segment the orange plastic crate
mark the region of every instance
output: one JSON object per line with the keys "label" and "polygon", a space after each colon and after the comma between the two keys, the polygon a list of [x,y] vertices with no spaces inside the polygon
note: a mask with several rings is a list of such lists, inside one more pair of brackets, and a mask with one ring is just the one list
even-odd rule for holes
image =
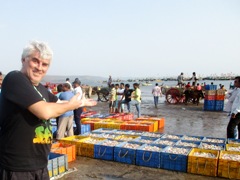
{"label": "orange plastic crate", "polygon": [[216,95],[216,100],[224,100],[225,99],[225,95]]}
{"label": "orange plastic crate", "polygon": [[58,143],[54,143],[53,145],[52,143],[51,152],[62,154],[66,154],[68,157],[68,162],[72,162],[72,161],[76,160],[76,147],[75,145],[67,144]]}

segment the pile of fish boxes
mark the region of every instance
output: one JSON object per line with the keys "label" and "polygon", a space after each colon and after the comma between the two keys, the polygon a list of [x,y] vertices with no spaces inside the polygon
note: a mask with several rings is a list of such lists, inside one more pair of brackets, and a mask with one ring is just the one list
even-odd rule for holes
{"label": "pile of fish boxes", "polygon": [[[215,89],[215,85],[209,85],[208,86],[207,84],[205,93],[204,104],[204,110],[211,111],[223,111],[224,107],[225,92],[226,91],[221,89],[217,90]],[[207,88],[208,87],[207,86],[210,87],[210,88]],[[212,88],[211,86],[212,86],[214,87]]]}
{"label": "pile of fish boxes", "polygon": [[61,154],[66,154],[68,158],[68,162],[72,162],[72,161],[76,160],[76,149],[75,145],[69,144],[64,144],[57,142],[55,143],[53,143],[51,148],[51,152]]}
{"label": "pile of fish boxes", "polygon": [[[64,138],[60,140],[62,143],[75,144],[77,148],[76,151],[78,155],[99,159],[119,162],[129,164],[134,164],[140,166],[144,166],[169,170],[185,172],[202,175],[211,176],[216,176],[229,178],[240,179],[239,166],[240,168],[240,140],[210,137],[194,136],[186,135],[166,134],[150,132],[127,130],[121,130],[102,128],[80,136],[75,136]],[[52,173],[55,175],[63,171],[55,164],[48,169],[53,169]]]}
{"label": "pile of fish boxes", "polygon": [[88,124],[91,126],[91,130],[102,128],[122,129],[123,130],[135,130],[151,132],[155,132],[164,127],[165,118],[148,117],[144,117],[138,118],[134,120],[133,118],[133,114],[131,113],[118,113],[116,114],[109,114],[107,117],[105,114],[104,118],[102,118],[103,116],[102,115],[96,116],[96,115],[88,117],[82,119],[82,124]]}

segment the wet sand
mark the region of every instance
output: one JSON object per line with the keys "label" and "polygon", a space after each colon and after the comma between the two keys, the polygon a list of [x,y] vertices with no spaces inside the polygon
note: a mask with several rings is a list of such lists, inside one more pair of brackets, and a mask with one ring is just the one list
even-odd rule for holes
{"label": "wet sand", "polygon": [[[226,138],[226,129],[228,121],[227,113],[223,112],[217,112],[203,111],[203,101],[198,105],[192,104],[186,105],[182,104],[176,105],[171,105],[164,102],[164,100],[160,101],[160,103],[157,109],[154,106],[152,100],[149,99],[142,102],[141,108],[142,112],[142,115],[165,117],[165,127],[158,131],[163,133],[185,135],[192,135],[210,137]],[[209,180],[212,179],[223,179],[218,177],[203,176],[192,174],[153,168],[125,164],[111,161],[107,161],[94,159],[83,157],[78,156],[76,161],[68,164],[70,168],[76,167],[77,171],[68,174],[60,179],[67,179],[71,180],[76,179],[86,180],[93,179],[109,180],[114,179],[121,179],[125,180],[136,179],[144,179],[148,180],[155,179],[175,179],[179,180],[192,179],[190,180],[205,179]],[[87,109],[90,110],[94,110],[98,112],[104,113],[108,112],[108,102],[99,102],[97,106]],[[136,115],[136,113],[133,106],[134,111]]]}

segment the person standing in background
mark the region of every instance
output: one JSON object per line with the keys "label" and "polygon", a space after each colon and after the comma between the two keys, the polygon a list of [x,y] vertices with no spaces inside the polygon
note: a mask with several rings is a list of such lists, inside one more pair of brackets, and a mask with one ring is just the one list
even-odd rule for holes
{"label": "person standing in background", "polygon": [[109,97],[109,113],[115,113],[115,109],[116,97],[116,89],[114,84],[111,84],[110,88],[111,86]]}
{"label": "person standing in background", "polygon": [[124,109],[124,105],[125,104],[121,103],[124,99],[123,94],[124,96],[124,89],[125,91],[124,87],[124,83],[120,83],[120,86],[118,90],[117,91],[118,107],[117,105],[118,112],[119,112],[123,113]]}
{"label": "person standing in background", "polygon": [[181,72],[181,73],[177,78],[178,84],[177,85],[181,88],[182,88],[184,81],[183,72]]}
{"label": "person standing in background", "polygon": [[71,91],[73,91],[74,90],[71,83],[70,84],[70,79],[68,78],[66,78],[66,82],[64,83],[68,83],[70,86]]}
{"label": "person standing in background", "polygon": [[[59,117],[58,123],[58,127],[56,139],[59,139],[64,138],[65,132],[67,132],[67,136],[73,136],[73,111],[71,110],[66,112],[60,116]],[[63,92],[60,94],[59,99],[63,101],[70,101],[70,100],[74,95],[70,88],[70,85],[68,83],[64,83],[63,86]]]}
{"label": "person standing in background", "polygon": [[132,100],[131,100],[130,104],[135,106],[137,111],[137,117],[139,118],[141,115],[141,91],[139,87],[139,84],[137,83],[135,83],[133,84],[134,90],[131,95]]}
{"label": "person standing in background", "polygon": [[108,82],[108,86],[110,89],[112,82],[112,78],[110,74],[109,77],[107,84]]}
{"label": "person standing in background", "polygon": [[[234,89],[229,91],[226,96],[228,100],[225,106],[225,109],[224,110],[229,114],[227,115],[231,117],[231,112],[233,104],[234,101],[237,96],[237,95],[240,90],[239,91],[240,83],[238,84],[236,80],[235,79],[234,84],[235,88]],[[237,139],[238,137],[238,129],[237,125],[234,129],[234,138]],[[230,119],[231,121],[231,118]]]}
{"label": "person standing in background", "polygon": [[154,88],[152,89],[152,93],[154,98],[154,102],[155,108],[157,108],[159,97],[160,96],[162,96],[161,88],[158,86],[158,83],[156,83]]}
{"label": "person standing in background", "polygon": [[197,76],[195,72],[194,73],[193,71],[192,76],[190,80],[192,81],[192,86],[195,86],[197,82],[198,78],[197,80]]}
{"label": "person standing in background", "polygon": [[[73,134],[77,135],[80,135],[81,133],[81,115],[83,111],[83,107],[81,107],[74,110],[74,119],[76,127],[75,133]],[[82,89],[80,85],[81,85],[81,82],[77,77],[73,83],[73,87],[74,89],[73,94],[76,95],[74,94],[79,94],[79,99],[80,99],[84,97]]]}
{"label": "person standing in background", "polygon": [[120,101],[120,104],[126,104],[127,106],[128,113],[130,113],[130,107],[131,95],[133,91],[134,90],[130,89],[130,85],[129,84],[125,84],[124,94],[123,95]]}
{"label": "person standing in background", "polygon": [[237,87],[236,92],[234,92],[234,94],[236,93],[236,97],[234,98],[233,103],[231,109],[231,117],[227,127],[227,138],[234,138],[234,130],[237,126],[238,128],[238,139],[240,139],[240,88],[240,76],[236,76],[234,82],[234,86]]}
{"label": "person standing in background", "polygon": [[61,102],[56,96],[52,94],[40,83],[47,72],[51,63],[53,54],[51,49],[46,43],[37,41],[31,41],[23,50],[21,60],[22,67],[20,71],[11,71],[5,76],[2,85],[2,89],[0,101],[0,179],[3,180],[33,180],[37,179],[48,180],[49,178],[47,165],[52,141],[52,127],[49,119],[57,117],[66,112],[83,106],[93,106],[97,104],[97,102],[89,99],[78,99],[79,94],[75,95],[69,102]]}

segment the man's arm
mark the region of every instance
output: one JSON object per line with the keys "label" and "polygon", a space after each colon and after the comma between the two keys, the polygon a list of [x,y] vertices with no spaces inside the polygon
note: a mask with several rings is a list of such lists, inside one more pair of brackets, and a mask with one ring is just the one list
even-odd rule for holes
{"label": "man's arm", "polygon": [[51,118],[57,117],[68,111],[76,109],[80,107],[87,106],[93,106],[97,104],[97,102],[91,99],[87,99],[84,97],[80,100],[78,99],[79,95],[78,93],[77,95],[73,96],[70,101],[67,102],[57,103],[50,102],[40,101],[29,106],[28,109],[31,112],[40,119],[47,120]]}

